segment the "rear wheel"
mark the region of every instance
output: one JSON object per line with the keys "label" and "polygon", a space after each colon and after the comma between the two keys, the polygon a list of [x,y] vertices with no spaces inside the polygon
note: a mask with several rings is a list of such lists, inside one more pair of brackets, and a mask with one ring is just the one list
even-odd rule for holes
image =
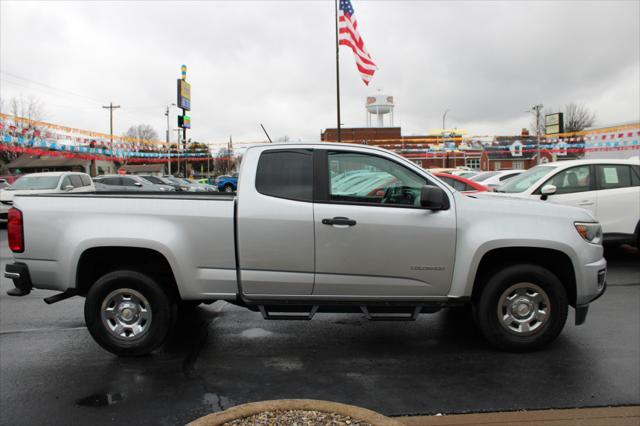
{"label": "rear wheel", "polygon": [[550,343],[559,335],[566,321],[568,306],[566,291],[559,279],[550,271],[540,266],[528,264],[511,265],[496,273],[488,280],[474,306],[477,323],[485,337],[493,344],[501,349],[513,351],[528,351],[538,349]]}
{"label": "rear wheel", "polygon": [[119,356],[139,356],[148,354],[161,345],[168,335],[175,321],[176,315],[176,305],[158,283],[146,274],[132,270],[119,270],[105,274],[92,285],[86,297],[84,311],[86,324],[92,337],[105,349]]}
{"label": "rear wheel", "polygon": [[225,193],[226,192],[229,193],[233,192],[233,186],[230,184],[226,184],[223,189]]}

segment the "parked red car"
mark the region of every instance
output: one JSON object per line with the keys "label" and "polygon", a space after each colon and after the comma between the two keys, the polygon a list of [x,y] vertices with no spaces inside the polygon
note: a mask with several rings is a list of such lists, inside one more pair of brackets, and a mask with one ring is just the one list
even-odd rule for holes
{"label": "parked red car", "polygon": [[17,178],[21,176],[22,175],[0,175],[0,179],[4,180],[8,183],[10,184],[14,182]]}
{"label": "parked red car", "polygon": [[433,174],[439,178],[447,184],[457,190],[466,194],[469,194],[486,191],[490,191],[491,189],[485,186],[471,180],[464,178],[460,176],[447,173],[435,173]]}

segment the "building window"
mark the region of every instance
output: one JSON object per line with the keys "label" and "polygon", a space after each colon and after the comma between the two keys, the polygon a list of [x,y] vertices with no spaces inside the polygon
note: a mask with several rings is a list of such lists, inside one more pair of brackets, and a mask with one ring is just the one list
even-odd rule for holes
{"label": "building window", "polygon": [[511,146],[511,150],[512,156],[517,157],[521,157],[523,153],[523,146],[521,142],[519,141],[515,141]]}
{"label": "building window", "polygon": [[499,161],[495,161],[494,164],[494,170],[500,170],[501,163]]}
{"label": "building window", "polygon": [[480,158],[465,158],[465,166],[475,170],[476,169],[480,169]]}
{"label": "building window", "polygon": [[557,144],[556,152],[558,156],[566,156],[567,154],[567,144],[563,141],[562,141]]}
{"label": "building window", "polygon": [[518,161],[513,161],[512,164],[512,169],[524,169],[524,161],[520,160]]}
{"label": "building window", "polygon": [[421,167],[422,167],[423,163],[422,160],[413,160],[414,163]]}

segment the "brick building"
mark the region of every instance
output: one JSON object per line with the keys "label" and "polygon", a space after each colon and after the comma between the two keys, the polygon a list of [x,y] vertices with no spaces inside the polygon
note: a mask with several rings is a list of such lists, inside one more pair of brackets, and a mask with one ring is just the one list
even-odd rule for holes
{"label": "brick building", "polygon": [[[360,128],[341,128],[341,142],[371,145],[391,150],[409,159],[424,168],[451,168],[464,166],[479,169],[480,165],[481,150],[464,148],[460,147],[462,140],[462,135],[454,135],[446,137],[439,135],[413,135],[403,136],[400,127],[364,127]],[[328,128],[321,132],[320,138],[322,142],[337,142],[337,128]]]}
{"label": "brick building", "polygon": [[[556,161],[576,159],[582,156],[582,152],[572,149],[568,149],[570,144],[560,144],[560,149],[555,148],[552,152],[545,148],[545,141],[541,145],[542,149],[538,150],[538,142],[536,137],[525,135],[519,136],[498,136],[488,145],[484,147],[481,157],[481,170],[490,170],[528,169],[538,164],[538,155],[540,155],[540,163]],[[562,149],[563,145],[566,149]]]}

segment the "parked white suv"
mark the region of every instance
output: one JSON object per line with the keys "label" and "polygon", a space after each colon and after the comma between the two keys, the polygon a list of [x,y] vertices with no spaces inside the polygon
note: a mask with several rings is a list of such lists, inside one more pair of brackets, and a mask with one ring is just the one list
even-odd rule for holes
{"label": "parked white suv", "polygon": [[627,243],[640,245],[640,160],[591,159],[555,162],[539,165],[512,179],[496,191],[513,196],[541,199],[549,202],[580,207],[589,210],[602,224],[605,242],[614,243]]}
{"label": "parked white suv", "polygon": [[75,172],[44,172],[23,175],[14,181],[10,187],[0,191],[0,221],[5,222],[7,219],[8,210],[13,203],[14,196],[18,194],[20,195],[46,193],[87,192],[95,192],[95,187],[89,175],[85,173]]}

